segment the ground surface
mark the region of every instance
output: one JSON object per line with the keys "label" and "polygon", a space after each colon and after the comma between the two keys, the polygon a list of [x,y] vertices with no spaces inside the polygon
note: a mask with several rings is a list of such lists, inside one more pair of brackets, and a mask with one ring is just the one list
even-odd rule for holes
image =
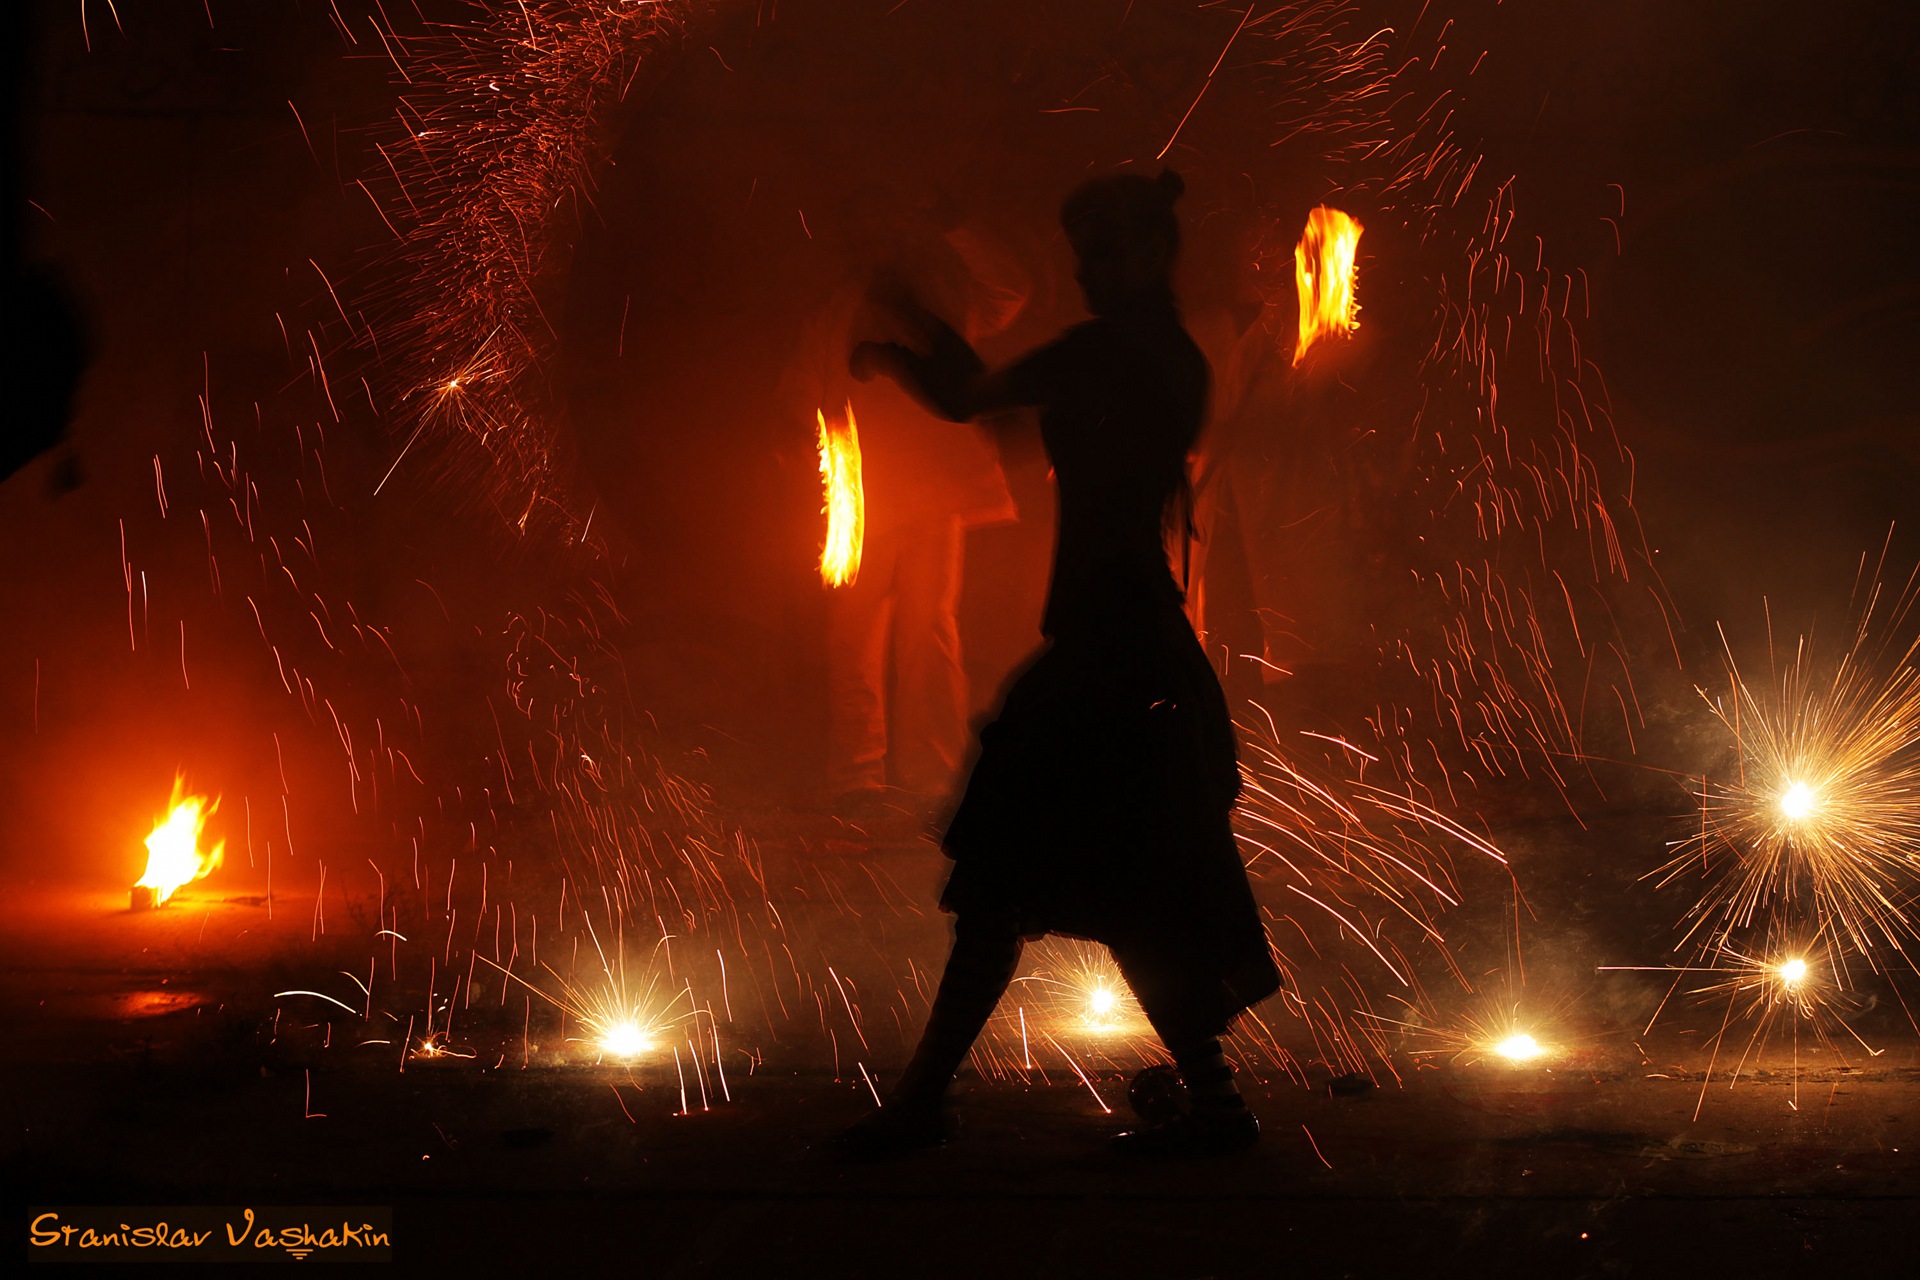
{"label": "ground surface", "polygon": [[[1401,1061],[1401,1080],[1350,1098],[1274,1074],[1249,1090],[1266,1140],[1246,1156],[1200,1163],[1134,1164],[1109,1157],[1103,1139],[1126,1121],[1122,1074],[968,1081],[957,1100],[966,1128],[951,1146],[902,1161],[848,1164],[815,1149],[870,1102],[863,1079],[811,1042],[773,1046],[721,1084],[658,1061],[626,1069],[496,1053],[402,1064],[395,1045],[335,1052],[351,1021],[273,1022],[271,994],[324,975],[330,956],[308,915],[200,894],[196,909],[129,917],[107,897],[24,890],[15,897],[0,998],[9,1033],[0,1044],[0,1157],[11,1204],[392,1204],[398,1262],[413,1274],[525,1274],[559,1261],[642,1275],[1542,1275],[1908,1274],[1920,1232],[1920,1067],[1911,1033],[1844,1065],[1776,1039],[1737,1083],[1714,1075],[1686,1018],[1652,1037],[1598,1037],[1543,1069],[1508,1070],[1471,1057]],[[911,848],[885,853],[900,885],[932,883],[939,865]],[[770,884],[804,878],[771,857]],[[937,917],[914,925],[937,939]]]}

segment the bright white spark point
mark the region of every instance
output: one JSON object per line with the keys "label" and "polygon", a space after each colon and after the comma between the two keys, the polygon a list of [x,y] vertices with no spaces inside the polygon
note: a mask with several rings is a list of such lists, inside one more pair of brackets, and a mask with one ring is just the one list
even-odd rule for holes
{"label": "bright white spark point", "polygon": [[1089,1012],[1093,1017],[1102,1018],[1109,1016],[1115,1012],[1118,1000],[1110,988],[1101,987],[1093,990],[1089,997]]}
{"label": "bright white spark point", "polygon": [[1791,821],[1800,821],[1809,816],[1817,806],[1817,796],[1806,784],[1797,782],[1790,785],[1780,798],[1780,807],[1785,817]]}
{"label": "bright white spark point", "polygon": [[598,1047],[608,1056],[623,1058],[635,1057],[653,1048],[651,1037],[636,1023],[629,1020],[609,1025],[598,1041]]}
{"label": "bright white spark point", "polygon": [[1545,1051],[1532,1036],[1524,1033],[1519,1033],[1509,1037],[1495,1046],[1495,1052],[1512,1061],[1519,1062],[1531,1060],[1541,1055]]}
{"label": "bright white spark point", "polygon": [[1805,977],[1808,967],[1803,959],[1795,958],[1786,961],[1778,967],[1778,972],[1782,982],[1788,985],[1796,984]]}

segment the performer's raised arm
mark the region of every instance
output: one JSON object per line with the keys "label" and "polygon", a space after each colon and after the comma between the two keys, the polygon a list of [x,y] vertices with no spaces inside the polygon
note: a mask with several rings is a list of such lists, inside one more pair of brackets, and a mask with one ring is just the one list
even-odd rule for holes
{"label": "performer's raised arm", "polygon": [[875,288],[875,301],[891,310],[923,350],[898,342],[863,342],[854,347],[849,359],[850,373],[861,382],[881,375],[891,378],[933,412],[954,422],[968,422],[984,415],[1031,402],[1017,395],[1014,383],[1005,371],[991,372],[964,337],[947,322],[924,307],[909,291],[883,283]]}

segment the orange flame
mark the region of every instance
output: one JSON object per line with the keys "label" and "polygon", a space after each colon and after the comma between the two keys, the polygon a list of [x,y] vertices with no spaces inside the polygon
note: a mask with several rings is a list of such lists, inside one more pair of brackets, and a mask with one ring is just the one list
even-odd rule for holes
{"label": "orange flame", "polygon": [[199,846],[207,818],[218,809],[218,800],[196,795],[184,795],[184,777],[176,776],[169,810],[145,841],[149,854],[146,870],[134,887],[150,891],[152,905],[159,906],[185,884],[203,877],[221,864],[225,842],[217,843],[210,852],[203,853]]}
{"label": "orange flame", "polygon": [[818,411],[820,471],[825,491],[824,512],[828,518],[826,540],[821,553],[820,566],[823,582],[830,587],[852,583],[859,570],[864,539],[865,503],[859,439],[852,405],[848,402],[844,423],[829,424],[822,411]]}
{"label": "orange flame", "polygon": [[1364,228],[1345,212],[1320,205],[1312,210],[1295,253],[1299,308],[1299,332],[1293,363],[1297,366],[1311,345],[1322,337],[1350,334],[1357,326],[1358,305],[1355,294],[1357,246]]}

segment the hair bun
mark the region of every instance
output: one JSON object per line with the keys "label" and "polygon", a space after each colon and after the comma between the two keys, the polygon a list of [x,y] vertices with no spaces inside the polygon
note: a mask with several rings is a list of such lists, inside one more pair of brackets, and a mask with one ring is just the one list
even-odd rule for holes
{"label": "hair bun", "polygon": [[1163,170],[1155,180],[1155,186],[1170,207],[1184,193],[1185,183],[1179,173],[1171,168]]}

